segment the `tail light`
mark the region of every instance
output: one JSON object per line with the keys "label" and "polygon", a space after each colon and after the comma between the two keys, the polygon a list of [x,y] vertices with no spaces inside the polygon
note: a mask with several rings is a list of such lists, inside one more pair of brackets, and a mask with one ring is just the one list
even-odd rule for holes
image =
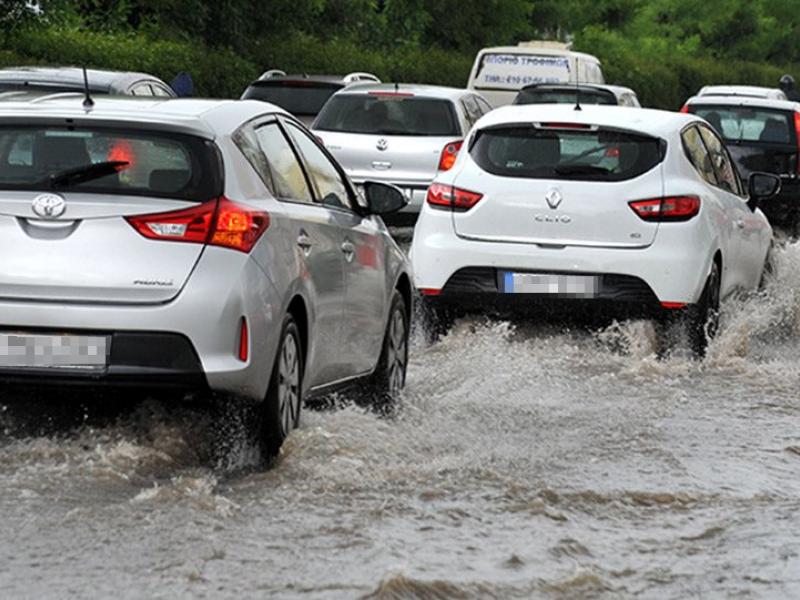
{"label": "tail light", "polygon": [[245,253],[249,252],[268,227],[270,222],[268,213],[252,209],[222,197],[187,209],[175,211],[127,217],[127,221],[144,237],[155,240],[207,244],[234,249]]}
{"label": "tail light", "polygon": [[458,211],[466,211],[472,208],[484,196],[481,194],[461,189],[448,185],[434,183],[428,188],[426,201],[429,205],[440,208],[451,208]]}
{"label": "tail light", "polygon": [[630,206],[642,220],[653,222],[665,222],[688,221],[700,212],[700,198],[695,196],[671,196],[661,198],[649,199],[629,202]]}
{"label": "tail light", "polygon": [[438,169],[440,171],[447,171],[453,166],[457,158],[460,149],[462,145],[462,141],[459,140],[448,143],[443,149],[440,158]]}
{"label": "tail light", "polygon": [[798,150],[797,162],[796,167],[796,173],[800,174],[800,112],[794,112],[794,122],[795,132]]}
{"label": "tail light", "polygon": [[246,318],[242,317],[240,321],[239,343],[238,354],[239,360],[247,363],[249,351],[249,342],[248,327]]}
{"label": "tail light", "polygon": [[689,113],[689,106],[688,104],[684,104],[681,108],[679,112],[682,113],[686,114]]}

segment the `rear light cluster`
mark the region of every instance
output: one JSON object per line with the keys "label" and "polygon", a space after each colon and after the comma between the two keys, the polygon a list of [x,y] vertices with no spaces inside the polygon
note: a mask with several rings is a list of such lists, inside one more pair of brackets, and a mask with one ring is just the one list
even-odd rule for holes
{"label": "rear light cluster", "polygon": [[641,219],[652,222],[666,222],[685,221],[689,220],[698,214],[700,209],[700,198],[696,196],[670,196],[661,198],[648,199],[629,202],[630,206]]}
{"label": "rear light cluster", "polygon": [[127,217],[128,222],[144,237],[157,240],[206,244],[229,248],[248,253],[269,226],[270,221],[268,213],[250,208],[222,197],[187,209],[153,214]]}
{"label": "rear light cluster", "polygon": [[800,175],[800,112],[795,111],[794,114],[794,123],[798,152],[796,166],[796,173]]}
{"label": "rear light cluster", "polygon": [[447,171],[454,165],[463,142],[458,140],[447,144],[442,151],[438,167],[438,171]]}
{"label": "rear light cluster", "polygon": [[686,114],[689,113],[689,106],[690,105],[686,104],[682,106],[679,112],[682,113]]}
{"label": "rear light cluster", "polygon": [[434,183],[428,188],[426,202],[433,207],[442,208],[450,208],[457,211],[465,211],[470,209],[478,203],[483,196],[478,193],[465,190],[448,185]]}

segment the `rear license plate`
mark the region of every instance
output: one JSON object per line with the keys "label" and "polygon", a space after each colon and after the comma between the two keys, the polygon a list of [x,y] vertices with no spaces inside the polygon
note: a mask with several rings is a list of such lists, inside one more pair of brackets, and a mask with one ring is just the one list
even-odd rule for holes
{"label": "rear license plate", "polygon": [[595,276],[551,274],[527,273],[504,272],[502,281],[504,293],[537,294],[582,298],[591,298],[597,296],[599,285],[599,278]]}
{"label": "rear license plate", "polygon": [[0,367],[11,368],[59,368],[102,369],[106,367],[109,345],[107,336],[54,335],[19,333],[0,333]]}

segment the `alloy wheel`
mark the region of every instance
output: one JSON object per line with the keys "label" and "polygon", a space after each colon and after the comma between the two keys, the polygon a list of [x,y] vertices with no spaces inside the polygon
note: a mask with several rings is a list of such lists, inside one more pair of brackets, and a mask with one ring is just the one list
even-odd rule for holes
{"label": "alloy wheel", "polygon": [[278,370],[278,407],[282,432],[285,438],[297,424],[300,408],[300,359],[296,337],[289,331],[282,344]]}

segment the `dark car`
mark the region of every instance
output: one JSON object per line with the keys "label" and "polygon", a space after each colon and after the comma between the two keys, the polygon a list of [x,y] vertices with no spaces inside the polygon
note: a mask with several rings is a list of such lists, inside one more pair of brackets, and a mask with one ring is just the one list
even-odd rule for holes
{"label": "dark car", "polygon": [[608,105],[615,105],[633,107],[641,107],[635,92],[629,88],[620,86],[601,84],[554,84],[532,84],[524,87],[520,90],[513,103],[517,105],[530,104],[560,104],[565,103],[574,104],[579,100],[581,104]]}
{"label": "dark car", "polygon": [[[83,68],[71,67],[13,67],[0,70],[0,93],[23,91],[52,93],[69,92],[81,92],[85,89]],[[86,73],[91,94],[172,97],[177,95],[170,86],[159,78],[143,73],[88,69]]]}
{"label": "dark car", "polygon": [[752,96],[710,95],[703,94],[689,99],[681,110],[695,114],[705,119],[723,138],[742,178],[746,180],[752,172],[767,172],[781,176],[782,186],[780,195],[761,207],[772,224],[787,229],[792,233],[798,233],[800,225],[800,153],[798,149],[800,141],[800,104],[791,101]]}
{"label": "dark car", "polygon": [[355,83],[381,83],[377,77],[368,73],[355,72],[344,76],[334,75],[289,75],[279,70],[269,70],[262,74],[260,78],[249,85],[242,95],[241,99],[254,99],[272,103],[288,111],[309,127],[328,99],[337,91]]}

